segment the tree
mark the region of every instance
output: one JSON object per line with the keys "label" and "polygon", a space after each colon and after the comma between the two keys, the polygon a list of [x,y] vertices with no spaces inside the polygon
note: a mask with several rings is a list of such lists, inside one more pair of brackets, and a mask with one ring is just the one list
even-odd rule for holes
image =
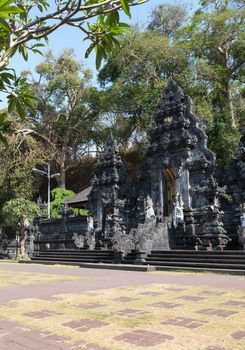
{"label": "tree", "polygon": [[[40,49],[44,46],[45,41],[51,33],[57,30],[62,26],[66,25],[78,28],[85,36],[85,40],[90,40],[91,44],[85,54],[86,58],[94,49],[96,53],[96,66],[99,67],[101,61],[110,52],[114,45],[119,45],[116,36],[124,33],[128,26],[120,22],[119,11],[121,8],[130,17],[130,12],[129,5],[133,5],[137,4],[137,0],[130,1],[126,0],[107,0],[103,1],[91,0],[84,2],[77,0],[59,0],[55,1],[55,5],[51,5],[45,0],[26,1],[2,0],[0,2],[0,88],[1,92],[6,93],[8,102],[8,112],[16,111],[23,119],[26,107],[34,111],[34,101],[25,79],[17,77],[13,69],[8,68],[10,58],[18,52],[22,55],[25,60],[28,60],[28,50],[37,53],[41,53]],[[3,133],[10,129],[10,124],[6,125],[7,113],[2,113],[0,120],[0,130],[3,139]]]}
{"label": "tree", "polygon": [[[28,201],[32,200],[36,191],[38,191],[39,185],[38,179],[32,176],[32,168],[43,163],[44,161],[44,152],[40,144],[33,138],[29,135],[25,140],[21,139],[16,133],[6,135],[8,144],[7,148],[3,143],[0,143],[0,152],[1,156],[0,169],[0,226],[7,240],[12,238],[15,231],[16,227],[8,227],[2,209],[9,201],[18,197]],[[0,244],[2,243],[2,236]]]}
{"label": "tree", "polygon": [[51,217],[53,218],[57,218],[61,217],[60,212],[62,209],[64,204],[64,200],[68,199],[74,196],[75,194],[73,191],[61,188],[55,188],[51,191],[52,199],[54,199],[50,202],[51,210]]}
{"label": "tree", "polygon": [[[168,26],[168,17],[158,18],[163,11],[158,8],[153,12],[153,20],[149,25],[153,30],[140,31],[136,30],[121,40],[122,52],[115,50],[99,72],[100,83],[106,88],[106,95],[108,99],[108,109],[131,123],[131,135],[139,135],[140,129],[146,131],[150,129],[151,119],[161,94],[162,87],[166,83],[166,79],[171,73],[184,90],[193,99],[193,109],[198,118],[199,125],[204,128],[209,137],[209,146],[217,155],[218,162],[225,165],[229,163],[239,138],[239,128],[245,121],[244,100],[245,43],[244,28],[245,10],[241,0],[217,1],[210,0],[201,2],[199,10],[183,22],[179,21],[170,33],[163,30]],[[142,139],[147,138],[144,132]]]}
{"label": "tree", "polygon": [[153,113],[161,95],[163,87],[166,85],[170,73],[174,73],[175,79],[183,86],[188,87],[188,81],[187,77],[191,77],[191,71],[189,65],[189,51],[184,49],[182,45],[177,42],[170,42],[169,38],[160,34],[156,31],[141,31],[136,28],[133,33],[126,36],[121,40],[121,50],[115,50],[105,64],[100,70],[98,75],[101,86],[105,88],[103,105],[105,113],[110,113],[115,115],[117,128],[113,128],[112,132],[118,134],[127,141],[130,137],[138,141],[146,139],[146,133],[150,130]]}
{"label": "tree", "polygon": [[210,0],[205,0],[200,3],[201,5],[192,18],[189,25],[185,27],[181,34],[184,42],[192,50],[194,64],[193,64],[196,74],[195,83],[200,94],[206,97],[206,101],[211,107],[212,118],[208,126],[208,130],[210,146],[217,154],[218,160],[226,164],[232,156],[232,152],[239,137],[239,124],[244,123],[244,113],[240,113],[242,100],[241,99],[244,88],[245,58],[245,12],[244,1],[238,0],[222,0],[218,1]]}
{"label": "tree", "polygon": [[150,18],[150,22],[148,26],[148,29],[157,31],[164,36],[169,38],[173,38],[176,34],[177,30],[178,30],[186,23],[187,15],[187,11],[183,5],[160,4],[152,11]]}
{"label": "tree", "polygon": [[8,135],[7,140],[8,144],[7,148],[4,144],[0,144],[1,159],[0,166],[0,185],[1,189],[0,198],[0,208],[4,202],[12,198],[19,196],[31,200],[35,192],[36,182],[32,175],[32,169],[38,165],[42,165],[45,159],[45,153],[41,144],[36,141],[33,137],[29,135],[24,140],[17,134]]}
{"label": "tree", "polygon": [[65,188],[67,172],[77,167],[81,163],[83,155],[87,153],[89,145],[94,136],[93,130],[99,116],[97,102],[97,91],[89,85],[91,77],[91,72],[80,63],[74,59],[72,50],[65,50],[62,54],[57,57],[50,51],[46,56],[44,61],[35,68],[40,77],[36,81],[32,81],[32,87],[34,96],[38,99],[37,110],[37,114],[30,114],[25,123],[25,127],[20,128],[18,132],[23,139],[28,135],[32,135],[35,139],[42,143],[46,151],[46,157],[47,161],[51,162],[56,172],[61,174],[57,179],[59,187]]}
{"label": "tree", "polygon": [[31,221],[42,213],[36,203],[30,201],[22,197],[18,197],[13,199],[12,199],[5,203],[2,209],[2,214],[4,218],[4,224],[9,226],[13,226],[18,231],[18,235],[20,244],[20,256],[25,258],[25,250],[26,230],[30,221]]}

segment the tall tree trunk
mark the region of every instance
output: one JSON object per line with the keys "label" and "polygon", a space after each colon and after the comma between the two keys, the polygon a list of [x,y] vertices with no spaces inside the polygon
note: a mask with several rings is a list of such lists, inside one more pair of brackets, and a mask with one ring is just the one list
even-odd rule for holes
{"label": "tall tree trunk", "polygon": [[230,86],[229,82],[227,82],[226,89],[227,97],[228,107],[231,119],[231,125],[232,129],[236,130],[236,122],[235,118],[234,107],[232,97]]}
{"label": "tall tree trunk", "polygon": [[58,177],[57,178],[58,187],[61,188],[65,189],[66,185],[65,187],[66,183],[65,185],[66,179],[66,172],[63,168],[61,171],[60,169],[60,176]]}
{"label": "tall tree trunk", "polygon": [[26,241],[25,232],[25,221],[23,215],[21,218],[20,216],[19,225],[19,235],[20,251],[20,255],[22,258],[25,257],[25,239]]}

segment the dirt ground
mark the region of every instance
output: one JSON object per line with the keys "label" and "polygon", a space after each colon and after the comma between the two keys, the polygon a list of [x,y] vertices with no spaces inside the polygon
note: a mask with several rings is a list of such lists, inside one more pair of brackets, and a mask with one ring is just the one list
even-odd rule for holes
{"label": "dirt ground", "polygon": [[204,273],[164,272],[142,272],[90,269],[57,265],[53,266],[0,262],[0,350],[77,350],[81,349],[92,350],[137,350],[141,349],[168,350],[245,350],[245,277]]}

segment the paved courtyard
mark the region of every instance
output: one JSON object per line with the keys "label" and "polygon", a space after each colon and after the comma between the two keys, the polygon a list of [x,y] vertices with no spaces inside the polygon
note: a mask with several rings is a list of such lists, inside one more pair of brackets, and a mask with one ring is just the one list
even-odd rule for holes
{"label": "paved courtyard", "polygon": [[0,262],[0,350],[77,350],[81,349],[92,350],[136,350],[140,349],[169,350],[245,350],[245,277],[202,273],[166,272],[141,272],[89,269],[63,266],[27,265],[14,263]]}

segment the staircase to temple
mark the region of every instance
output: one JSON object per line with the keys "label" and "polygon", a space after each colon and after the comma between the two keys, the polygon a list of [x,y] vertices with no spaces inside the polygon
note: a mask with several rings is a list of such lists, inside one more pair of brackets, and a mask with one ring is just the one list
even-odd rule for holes
{"label": "staircase to temple", "polygon": [[106,264],[122,263],[121,266],[126,268],[127,265],[139,265],[142,258],[142,265],[156,268],[158,270],[179,270],[202,271],[209,271],[245,274],[245,251],[202,251],[180,250],[154,250],[143,259],[143,254],[136,251],[133,251],[126,256],[123,261],[116,261],[116,256],[114,252],[109,250],[45,250],[37,252],[31,259],[31,262],[49,264],[67,264],[76,265],[85,264],[96,264]]}
{"label": "staircase to temple", "polygon": [[149,265],[156,266],[157,269],[181,269],[188,270],[186,269],[205,271],[219,270],[222,271],[243,271],[245,274],[245,251],[205,251],[171,250],[165,251],[155,250],[148,254],[143,263],[145,265]]}
{"label": "staircase to temple", "polygon": [[36,263],[66,263],[70,264],[89,263],[113,263],[114,259],[114,252],[107,250],[46,250],[42,250],[35,253],[31,260]]}

